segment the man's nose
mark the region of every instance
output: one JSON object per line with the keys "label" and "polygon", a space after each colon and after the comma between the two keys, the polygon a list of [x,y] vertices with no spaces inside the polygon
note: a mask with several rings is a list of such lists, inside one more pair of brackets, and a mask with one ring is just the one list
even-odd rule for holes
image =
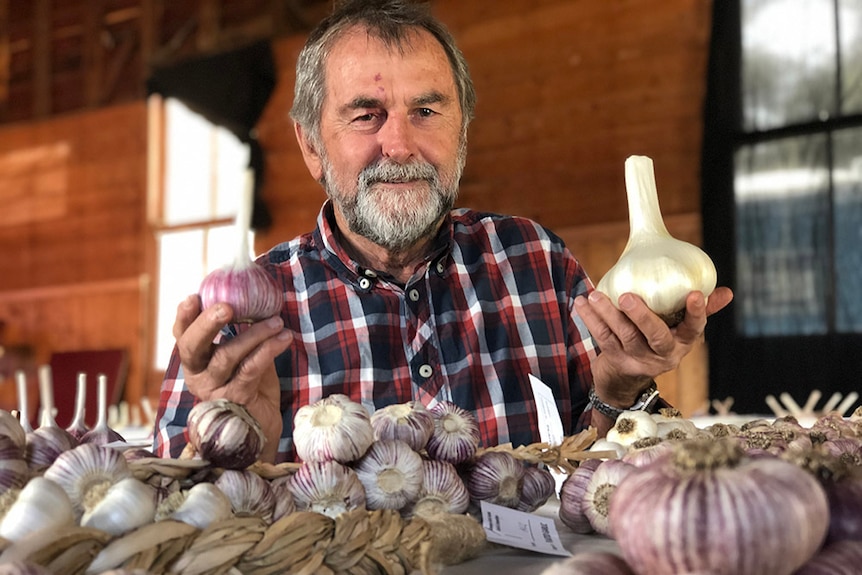
{"label": "man's nose", "polygon": [[381,128],[378,133],[382,154],[383,156],[399,163],[403,163],[409,160],[415,154],[415,136],[409,118],[400,115],[390,114]]}

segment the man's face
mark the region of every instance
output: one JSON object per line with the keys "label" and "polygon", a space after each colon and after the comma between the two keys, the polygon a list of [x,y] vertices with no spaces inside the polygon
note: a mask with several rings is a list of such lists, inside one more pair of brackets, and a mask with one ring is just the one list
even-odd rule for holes
{"label": "man's face", "polygon": [[321,117],[321,140],[319,178],[350,230],[392,251],[402,251],[435,230],[440,220],[454,205],[466,149],[457,90],[449,62],[440,44],[427,32],[417,32],[403,50],[389,48],[363,31],[355,31],[335,42],[326,65],[326,96]]}

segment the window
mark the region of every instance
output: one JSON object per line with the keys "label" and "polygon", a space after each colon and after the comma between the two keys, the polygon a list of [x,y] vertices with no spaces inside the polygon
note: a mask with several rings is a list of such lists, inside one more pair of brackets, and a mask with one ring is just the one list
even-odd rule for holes
{"label": "window", "polygon": [[212,124],[176,99],[162,100],[154,95],[150,112],[160,117],[163,130],[163,149],[155,152],[163,161],[162,175],[151,193],[152,200],[151,217],[156,243],[156,266],[158,270],[156,337],[154,359],[156,369],[163,370],[167,367],[174,342],[172,331],[177,304],[189,294],[197,292],[201,280],[208,272],[235,260],[237,242],[234,221],[249,160],[249,148],[227,130]]}
{"label": "window", "polygon": [[862,302],[858,288],[862,279],[862,76],[862,4],[856,0],[725,0],[713,4],[713,29],[704,134],[702,198],[705,248],[717,263],[720,282],[733,287],[736,296],[731,309],[711,318],[707,333],[710,353],[710,394],[717,398],[734,397],[737,412],[770,413],[764,401],[767,395],[789,392],[801,406],[813,391],[847,394],[857,389],[862,361]]}

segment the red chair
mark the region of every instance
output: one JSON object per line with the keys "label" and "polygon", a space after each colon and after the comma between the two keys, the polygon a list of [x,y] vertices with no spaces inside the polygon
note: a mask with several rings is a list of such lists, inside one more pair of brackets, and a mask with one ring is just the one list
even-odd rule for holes
{"label": "red chair", "polygon": [[124,349],[103,349],[99,350],[65,351],[52,353],[50,360],[52,375],[54,399],[56,410],[55,420],[62,428],[70,425],[74,416],[78,373],[84,372],[87,377],[85,409],[85,422],[90,428],[96,423],[98,412],[97,377],[103,373],[107,379],[107,405],[117,405],[122,398],[128,371],[128,352]]}

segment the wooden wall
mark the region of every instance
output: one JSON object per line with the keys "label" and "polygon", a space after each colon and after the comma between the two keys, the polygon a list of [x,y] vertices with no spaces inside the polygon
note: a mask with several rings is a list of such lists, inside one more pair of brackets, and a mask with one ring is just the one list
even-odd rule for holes
{"label": "wooden wall", "polygon": [[[470,63],[480,99],[471,132],[460,205],[532,217],[560,234],[596,280],[615,262],[628,234],[622,163],[629,154],[644,154],[654,158],[662,209],[672,233],[690,241],[700,241],[699,153],[710,3],[701,0],[507,0],[485,1],[435,0],[433,11],[452,29]],[[128,399],[155,398],[160,381],[147,370],[152,322],[147,280],[153,272],[147,256],[150,239],[146,226],[146,105],[142,102],[38,123],[0,128],[0,206],[0,225],[0,321],[7,323],[3,343],[32,344],[41,358],[51,351],[121,343],[132,351]],[[304,168],[287,114],[292,98],[294,62],[304,38],[290,36],[274,43],[281,79],[257,129],[268,159],[264,195],[274,218],[273,226],[257,238],[258,252],[311,228],[325,195]],[[677,372],[664,376],[659,382],[664,394],[688,413],[700,407],[707,395],[705,349],[698,349]]]}

